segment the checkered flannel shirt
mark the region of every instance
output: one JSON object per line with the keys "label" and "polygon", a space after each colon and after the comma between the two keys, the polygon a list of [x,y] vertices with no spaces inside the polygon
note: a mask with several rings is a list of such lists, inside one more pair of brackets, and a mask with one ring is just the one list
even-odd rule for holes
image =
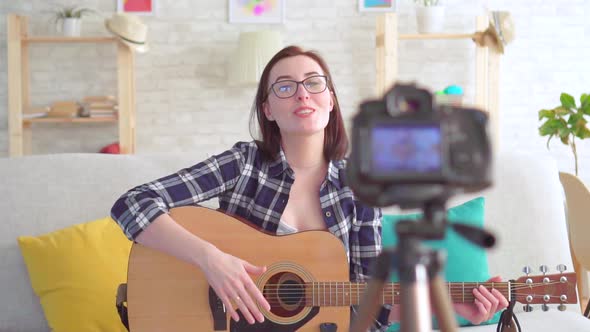
{"label": "checkered flannel shirt", "polygon": [[[116,201],[111,211],[111,216],[122,228],[128,238],[134,240],[155,219],[172,208],[181,206],[194,205],[218,196],[220,209],[231,215],[236,215],[250,221],[266,231],[276,233],[281,216],[286,206],[294,176],[293,170],[289,167],[283,150],[275,161],[265,162],[256,142],[237,142],[231,149],[190,167],[182,169],[176,173],[131,189]],[[351,189],[343,184],[345,160],[330,162],[326,181],[321,185],[320,192],[321,209],[327,229],[342,241],[345,247],[350,264],[350,281],[355,282],[363,282],[368,280],[369,271],[373,262],[381,249],[381,209],[367,207],[354,198]],[[387,327],[388,308],[384,306],[375,322],[374,331],[385,331]]]}

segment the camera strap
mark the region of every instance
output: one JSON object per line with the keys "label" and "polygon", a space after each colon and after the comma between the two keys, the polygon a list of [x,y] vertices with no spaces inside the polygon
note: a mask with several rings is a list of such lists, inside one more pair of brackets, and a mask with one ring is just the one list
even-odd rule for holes
{"label": "camera strap", "polygon": [[521,332],[521,327],[517,318],[513,311],[514,307],[516,303],[516,299],[512,299],[508,306],[502,313],[498,323],[496,331],[499,332]]}

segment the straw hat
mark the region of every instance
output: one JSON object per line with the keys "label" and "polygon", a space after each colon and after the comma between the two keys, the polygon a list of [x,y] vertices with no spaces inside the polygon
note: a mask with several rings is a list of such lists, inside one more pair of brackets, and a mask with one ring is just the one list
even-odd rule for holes
{"label": "straw hat", "polygon": [[123,13],[114,13],[111,19],[105,19],[105,25],[107,29],[132,49],[140,53],[148,52],[149,48],[147,41],[147,26],[136,16]]}
{"label": "straw hat", "polygon": [[490,25],[485,31],[476,33],[474,40],[479,46],[493,46],[499,53],[504,54],[504,46],[508,44],[514,40],[515,30],[513,21],[510,13],[506,11],[492,11],[490,19]]}

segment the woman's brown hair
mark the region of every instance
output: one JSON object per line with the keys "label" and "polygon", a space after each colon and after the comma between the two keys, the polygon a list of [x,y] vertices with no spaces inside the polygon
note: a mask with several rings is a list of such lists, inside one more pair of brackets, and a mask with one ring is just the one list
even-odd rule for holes
{"label": "woman's brown hair", "polygon": [[325,160],[338,160],[344,158],[348,148],[349,141],[346,133],[338,100],[331,75],[327,65],[323,58],[317,53],[311,50],[306,51],[297,46],[288,46],[279,51],[267,64],[261,76],[251,114],[250,122],[251,134],[256,120],[260,131],[261,141],[257,141],[259,147],[267,160],[273,160],[277,157],[280,150],[281,137],[279,128],[275,121],[271,121],[266,118],[263,109],[263,103],[267,100],[269,93],[269,82],[270,72],[276,63],[282,59],[300,55],[307,56],[319,64],[327,78],[328,89],[334,94],[332,96],[334,105],[333,109],[330,113],[329,121],[324,131],[324,147],[323,151]]}

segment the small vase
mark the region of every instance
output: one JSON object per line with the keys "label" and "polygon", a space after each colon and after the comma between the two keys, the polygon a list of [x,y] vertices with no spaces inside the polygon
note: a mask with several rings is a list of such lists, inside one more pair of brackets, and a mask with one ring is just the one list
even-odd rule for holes
{"label": "small vase", "polygon": [[419,33],[436,33],[442,31],[444,26],[445,18],[445,6],[427,6],[425,7],[417,7],[416,10],[417,28]]}
{"label": "small vase", "polygon": [[65,36],[72,37],[76,37],[80,36],[80,30],[81,23],[79,18],[64,18],[62,22],[62,34]]}

